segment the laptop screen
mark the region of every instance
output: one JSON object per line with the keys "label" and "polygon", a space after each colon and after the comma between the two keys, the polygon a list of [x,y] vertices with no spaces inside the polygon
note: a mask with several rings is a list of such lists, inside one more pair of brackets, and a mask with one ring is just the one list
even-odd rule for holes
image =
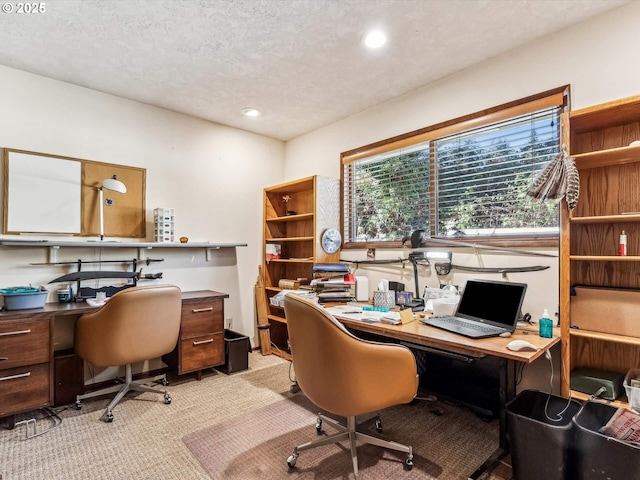
{"label": "laptop screen", "polygon": [[456,315],[465,318],[506,328],[512,331],[516,324],[526,290],[527,284],[482,280],[468,280],[459,303]]}

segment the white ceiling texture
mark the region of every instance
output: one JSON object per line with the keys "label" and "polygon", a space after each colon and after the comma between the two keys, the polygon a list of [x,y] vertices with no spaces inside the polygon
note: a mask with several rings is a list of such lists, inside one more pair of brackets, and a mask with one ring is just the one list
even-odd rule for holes
{"label": "white ceiling texture", "polygon": [[[625,4],[629,0],[181,0],[45,0],[45,13],[16,13],[17,3],[12,0],[3,0],[0,15],[0,64],[286,141],[381,103],[524,44]],[[360,41],[364,33],[373,28],[383,29],[388,34],[388,44],[377,50],[367,50]],[[258,118],[245,118],[240,112],[245,107],[257,107],[264,113]]]}

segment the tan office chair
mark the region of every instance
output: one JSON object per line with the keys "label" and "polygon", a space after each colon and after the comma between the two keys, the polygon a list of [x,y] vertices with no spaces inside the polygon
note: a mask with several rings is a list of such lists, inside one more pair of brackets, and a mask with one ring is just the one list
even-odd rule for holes
{"label": "tan office chair", "polygon": [[[411,447],[369,435],[358,431],[355,419],[357,415],[373,412],[395,405],[410,402],[417,394],[418,378],[415,357],[409,349],[403,346],[366,341],[357,338],[324,309],[311,301],[289,293],[284,300],[293,364],[298,384],[305,395],[318,407],[332,414],[346,417],[346,427],[332,419],[318,413],[316,429],[320,434],[323,419],[337,428],[339,432],[295,447],[287,462],[290,468],[294,468],[300,451],[349,439],[354,473],[358,475],[356,441],[375,445],[407,453],[405,468],[411,470],[413,457]],[[379,419],[376,426],[381,430]]]}
{"label": "tan office chair", "polygon": [[84,360],[96,366],[104,367],[113,366],[125,366],[125,378],[123,383],[85,394],[77,396],[76,409],[81,409],[81,400],[116,392],[118,393],[108,406],[101,418],[104,422],[111,422],[113,418],[112,410],[125,395],[130,390],[163,394],[165,405],[171,403],[171,398],[166,390],[154,388],[143,384],[152,381],[162,380],[164,385],[167,384],[165,375],[133,381],[131,364],[159,357],[173,350],[178,340],[181,315],[181,291],[176,285],[158,285],[156,286],[133,287],[119,292],[112,296],[104,306],[94,313],[82,315],[76,322],[74,336],[75,351]]}

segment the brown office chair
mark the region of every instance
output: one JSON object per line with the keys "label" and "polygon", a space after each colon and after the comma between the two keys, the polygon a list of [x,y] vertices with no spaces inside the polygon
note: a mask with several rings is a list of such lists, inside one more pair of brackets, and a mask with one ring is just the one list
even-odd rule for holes
{"label": "brown office chair", "polygon": [[112,410],[129,390],[164,394],[164,403],[171,404],[171,398],[166,390],[154,388],[143,384],[152,381],[162,380],[163,384],[167,384],[165,375],[133,381],[131,364],[156,358],[172,351],[176,345],[179,333],[181,314],[181,292],[177,286],[169,285],[154,286],[134,287],[119,292],[112,296],[105,305],[96,312],[80,316],[75,325],[74,340],[75,351],[84,360],[96,366],[125,366],[125,376],[124,383],[77,396],[76,409],[80,409],[82,399],[118,392],[106,409],[101,419],[106,422],[111,422],[113,418]]}
{"label": "brown office chair", "polygon": [[[354,472],[358,475],[358,464],[356,450],[356,441],[367,443],[408,453],[404,468],[411,469],[413,456],[411,447],[376,437],[357,431],[356,415],[377,411],[391,406],[410,402],[417,394],[418,380],[415,358],[411,351],[403,346],[361,340],[353,335],[330,314],[313,302],[296,295],[288,294],[284,300],[293,365],[295,369],[296,379],[303,393],[318,407],[332,414],[346,417],[346,427],[319,413],[315,428],[320,434],[323,419],[337,428],[339,432],[295,447],[292,455],[286,460],[290,469],[295,466],[300,451],[349,439]],[[376,426],[380,432],[379,417]]]}

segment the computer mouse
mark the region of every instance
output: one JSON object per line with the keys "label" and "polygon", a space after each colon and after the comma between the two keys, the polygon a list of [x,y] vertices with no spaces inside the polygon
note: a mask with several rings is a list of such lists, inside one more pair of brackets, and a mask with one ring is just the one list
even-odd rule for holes
{"label": "computer mouse", "polygon": [[514,351],[533,351],[538,350],[538,347],[527,341],[521,340],[513,340],[506,345],[507,349]]}

